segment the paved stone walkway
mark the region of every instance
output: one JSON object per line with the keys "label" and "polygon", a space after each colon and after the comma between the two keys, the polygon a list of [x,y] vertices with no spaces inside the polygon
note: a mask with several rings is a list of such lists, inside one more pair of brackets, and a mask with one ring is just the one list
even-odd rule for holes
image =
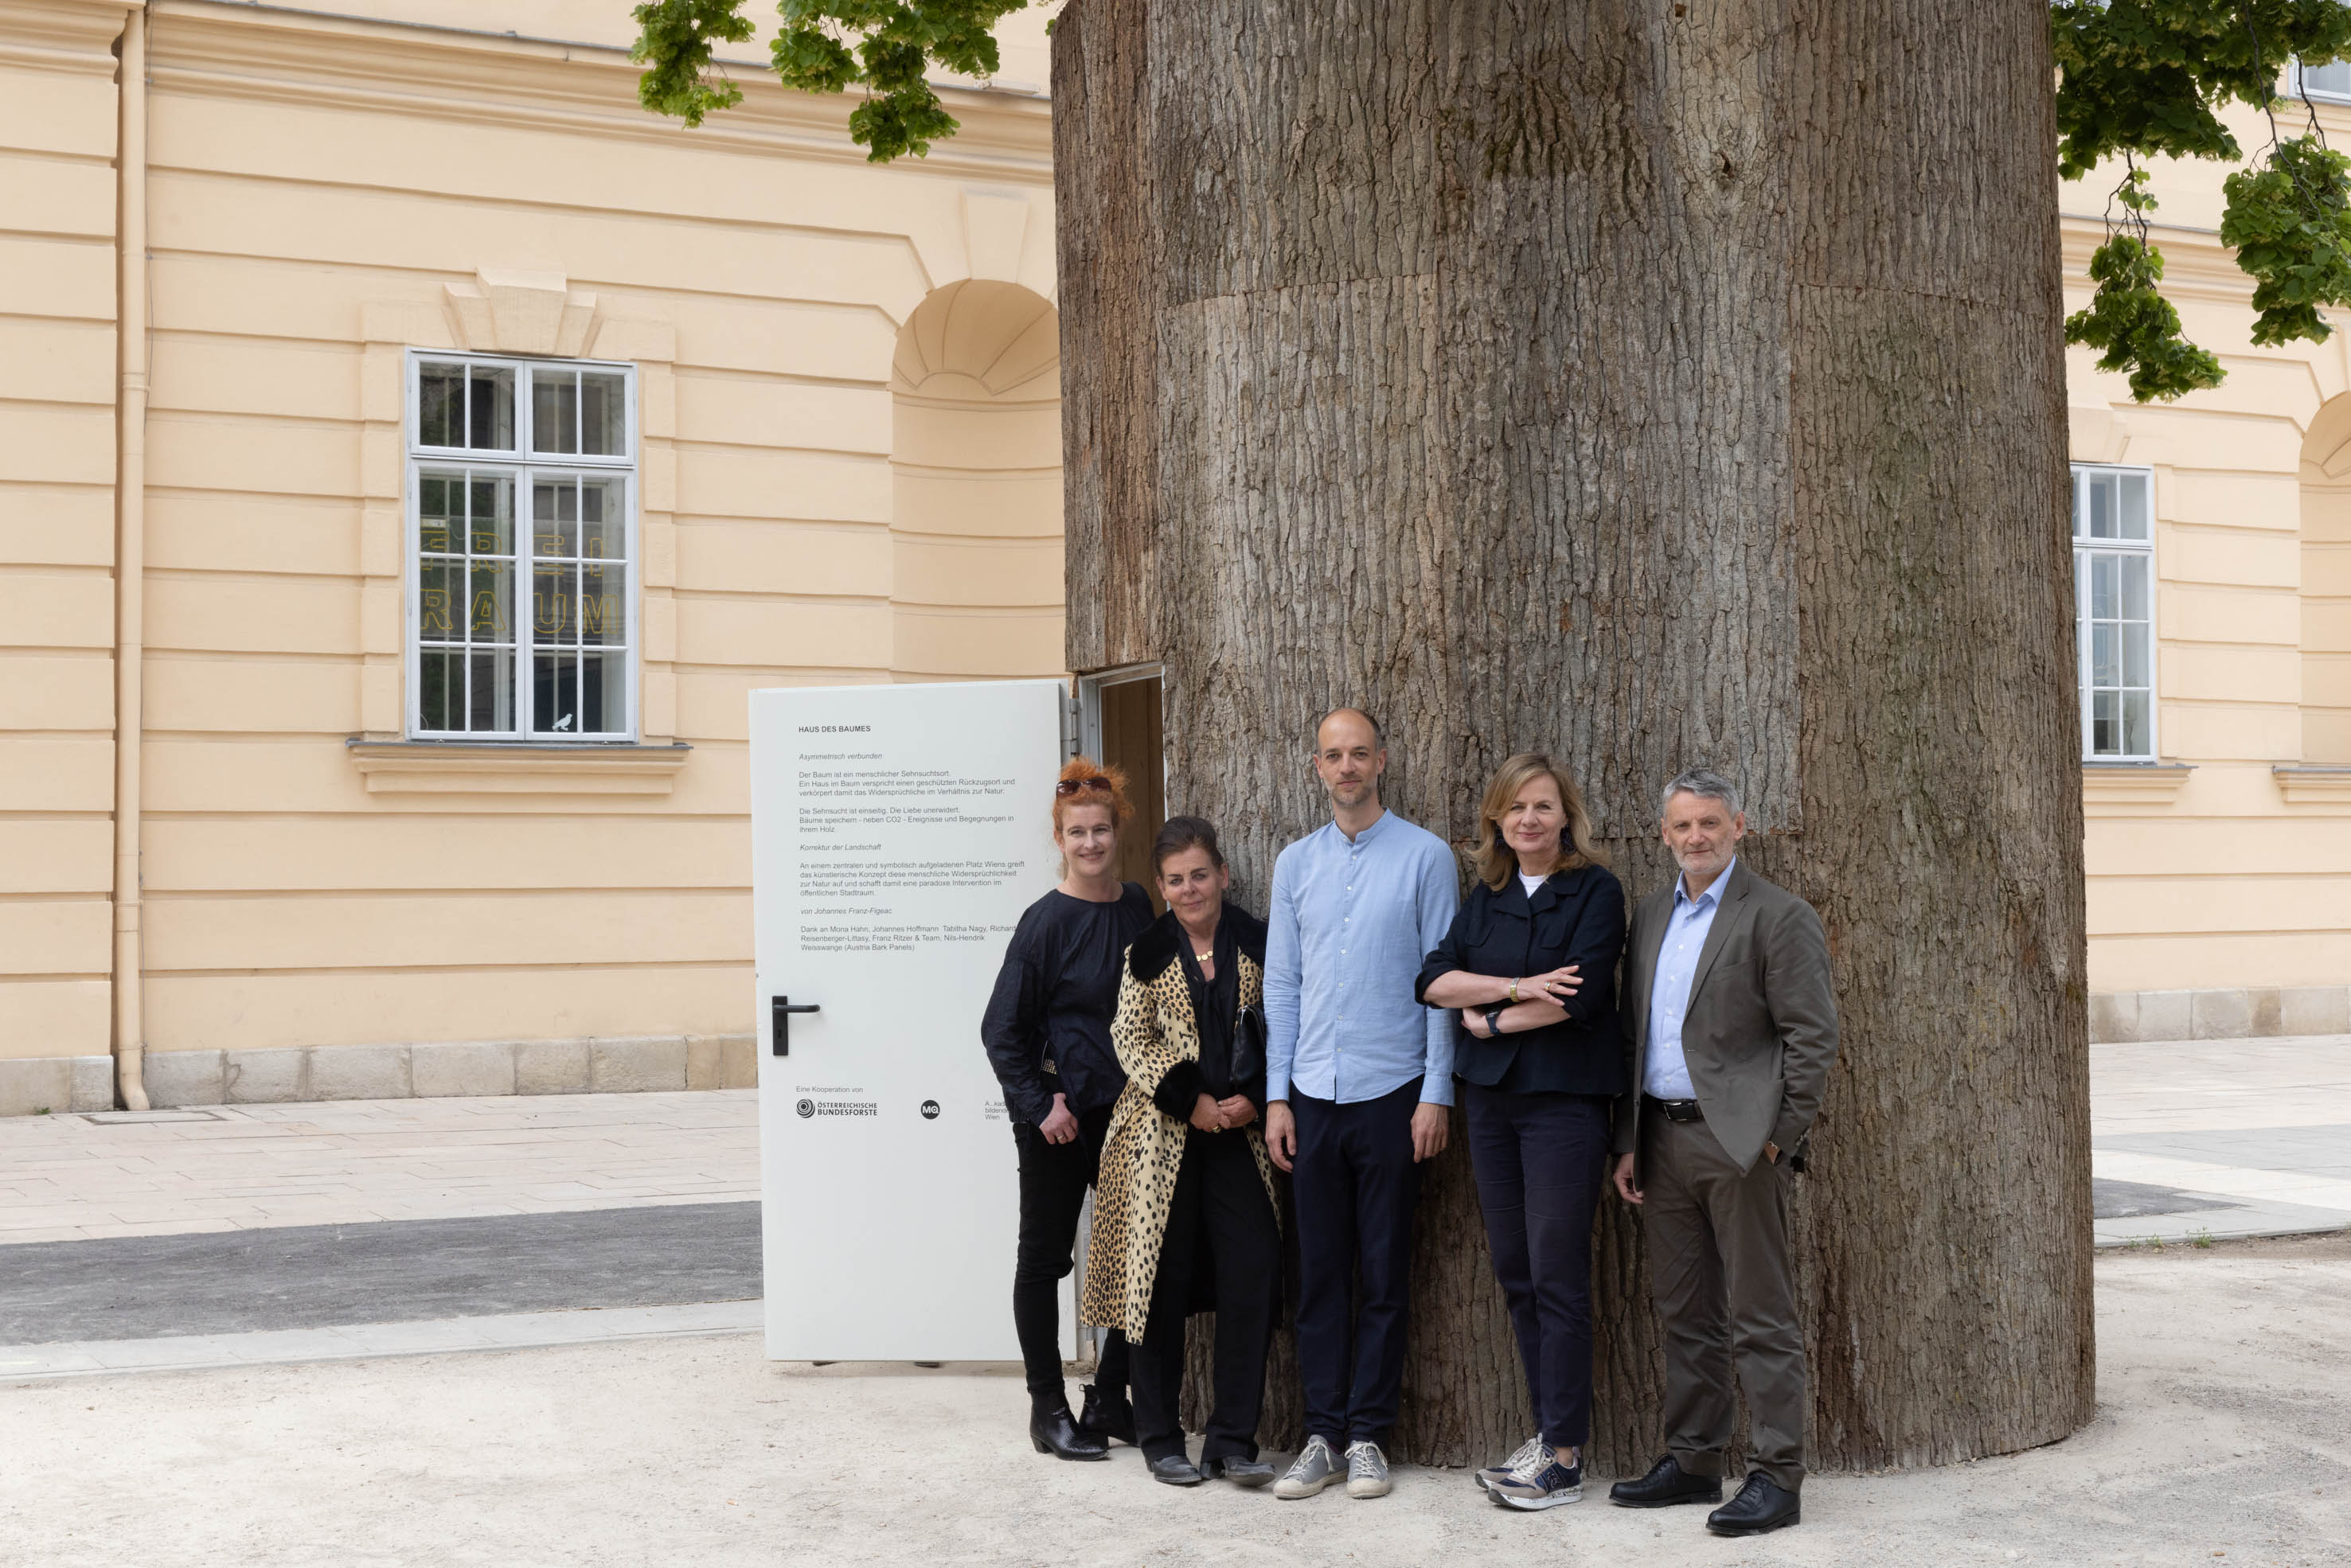
{"label": "paved stone walkway", "polygon": [[2351,1036],[2092,1045],[2093,1172],[2097,1180],[2097,1243],[2105,1247],[2335,1229],[2351,1226]]}
{"label": "paved stone walkway", "polygon": [[559,1096],[516,1096],[240,1105],[139,1113],[98,1113],[0,1118],[0,1245],[382,1220],[430,1219],[758,1199],[756,1096],[752,1090]]}

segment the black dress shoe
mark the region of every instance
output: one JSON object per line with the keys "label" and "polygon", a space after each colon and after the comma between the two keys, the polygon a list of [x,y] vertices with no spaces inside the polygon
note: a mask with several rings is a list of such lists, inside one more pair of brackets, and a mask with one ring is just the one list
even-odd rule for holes
{"label": "black dress shoe", "polygon": [[1136,1444],[1136,1431],[1132,1403],[1123,1389],[1113,1388],[1105,1392],[1094,1384],[1084,1385],[1084,1394],[1078,1424],[1081,1428],[1105,1440],[1114,1438],[1130,1446]]}
{"label": "black dress shoe", "polygon": [[1758,1535],[1801,1522],[1799,1493],[1782,1489],[1760,1472],[1750,1473],[1740,1490],[1731,1501],[1709,1514],[1706,1524],[1710,1531],[1723,1536],[1746,1536]]}
{"label": "black dress shoe", "polygon": [[1205,1478],[1185,1455],[1179,1453],[1151,1460],[1149,1467],[1153,1479],[1165,1484],[1186,1487],[1200,1484]]}
{"label": "black dress shoe", "polygon": [[1080,1428],[1065,1403],[1055,1407],[1033,1411],[1029,1430],[1037,1453],[1048,1453],[1066,1460],[1104,1460],[1109,1457],[1106,1441]]}
{"label": "black dress shoe", "polygon": [[1262,1460],[1234,1455],[1202,1459],[1198,1468],[1201,1474],[1207,1479],[1224,1479],[1239,1487],[1255,1488],[1265,1486],[1273,1479],[1275,1472],[1272,1465]]}
{"label": "black dress shoe", "polygon": [[1617,1482],[1611,1488],[1610,1500],[1616,1505],[1635,1508],[1653,1508],[1688,1503],[1719,1503],[1722,1498],[1720,1479],[1698,1476],[1684,1471],[1671,1454],[1661,1458],[1641,1479]]}

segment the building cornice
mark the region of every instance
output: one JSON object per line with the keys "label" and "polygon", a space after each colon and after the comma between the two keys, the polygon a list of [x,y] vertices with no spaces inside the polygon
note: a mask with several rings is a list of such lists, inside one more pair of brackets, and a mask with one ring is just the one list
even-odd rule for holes
{"label": "building cornice", "polygon": [[2272,769],[2283,797],[2288,802],[2351,804],[2351,767],[2280,765]]}
{"label": "building cornice", "polygon": [[[734,78],[744,89],[744,102],[693,130],[642,109],[636,96],[639,69],[618,47],[376,20],[217,0],[154,0],[154,81],[178,93],[308,104],[338,103],[448,121],[545,128],[569,133],[739,152],[870,167],[847,130],[854,98],[816,96],[785,89],[762,67],[741,61]],[[942,85],[940,97],[963,127],[924,159],[905,161],[893,170],[1050,185],[1050,105],[1042,96]]]}
{"label": "building cornice", "polygon": [[[2168,804],[2176,800],[2194,769],[2186,764],[2086,762],[2083,764],[2083,794],[2085,809],[2105,806],[2138,806]],[[2093,810],[2094,815],[2113,814]]]}
{"label": "building cornice", "polygon": [[85,73],[99,68],[110,75],[118,66],[110,47],[123,30],[127,13],[140,8],[142,0],[0,0],[0,59],[15,67]]}

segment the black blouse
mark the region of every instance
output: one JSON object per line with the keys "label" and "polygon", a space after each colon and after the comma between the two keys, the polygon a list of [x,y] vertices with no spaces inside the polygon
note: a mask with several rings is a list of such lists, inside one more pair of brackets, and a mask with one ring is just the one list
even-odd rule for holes
{"label": "black blouse", "polygon": [[980,1029],[1011,1118],[1035,1126],[1051,1113],[1053,1094],[1063,1093],[1073,1113],[1113,1105],[1126,1082],[1109,1038],[1126,946],[1155,919],[1151,903],[1140,884],[1127,883],[1119,899],[1100,904],[1051,890],[1029,908],[1015,929]]}
{"label": "black blouse", "polygon": [[1530,895],[1516,874],[1499,892],[1480,882],[1472,887],[1442,944],[1427,956],[1415,987],[1421,999],[1436,978],[1456,970],[1490,977],[1531,977],[1570,965],[1579,966],[1580,989],[1563,1003],[1567,1019],[1541,1029],[1480,1039],[1462,1029],[1456,1009],[1456,1072],[1463,1081],[1509,1092],[1562,1092],[1609,1096],[1622,1094],[1630,1077],[1617,1014],[1616,980],[1627,929],[1622,883],[1605,868],[1588,866],[1553,873]]}
{"label": "black blouse", "polygon": [[1232,1048],[1238,1031],[1239,956],[1246,954],[1261,970],[1265,961],[1266,925],[1238,904],[1225,903],[1212,946],[1217,977],[1213,982],[1204,979],[1191,939],[1171,909],[1135,940],[1128,957],[1128,967],[1139,982],[1149,985],[1171,964],[1180,963],[1186,976],[1200,1052],[1199,1060],[1177,1061],[1153,1090],[1153,1100],[1169,1117],[1187,1122],[1201,1092],[1219,1101],[1236,1093],[1245,1095],[1262,1111],[1266,1089],[1263,1061],[1256,1062],[1246,1078],[1233,1074]]}

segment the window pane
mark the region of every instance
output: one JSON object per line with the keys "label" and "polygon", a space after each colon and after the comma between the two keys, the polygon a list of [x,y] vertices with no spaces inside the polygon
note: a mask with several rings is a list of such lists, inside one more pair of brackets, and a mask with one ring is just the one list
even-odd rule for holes
{"label": "window pane", "polygon": [[509,649],[475,650],[470,656],[469,723],[464,727],[475,733],[511,733],[515,727],[514,653]]}
{"label": "window pane", "polygon": [[533,642],[542,646],[577,646],[579,627],[576,607],[576,566],[568,563],[542,564],[535,566],[533,587]]}
{"label": "window pane", "polygon": [[2119,755],[2118,695],[2111,692],[2100,692],[2092,695],[2092,752],[2097,756]]}
{"label": "window pane", "polygon": [[420,725],[425,730],[458,730],[464,728],[465,695],[463,653],[457,650],[426,649],[420,652],[419,667],[420,691]]}
{"label": "window pane", "polygon": [[2148,538],[2150,516],[2148,475],[2133,473],[2119,476],[2119,505],[2118,508],[2119,538],[2142,540]]}
{"label": "window pane", "polygon": [[581,662],[580,706],[582,731],[590,733],[617,733],[626,731],[627,653],[619,652],[586,653]]}
{"label": "window pane", "polygon": [[2143,625],[2135,625],[2121,629],[2123,664],[2121,685],[2127,687],[2147,687],[2150,685],[2148,654],[2150,639],[2147,628]]}
{"label": "window pane", "polygon": [[2303,68],[2302,75],[2303,87],[2308,91],[2334,96],[2351,96],[2351,61],[2337,60],[2322,65]]}
{"label": "window pane", "polygon": [[458,364],[422,363],[419,369],[419,417],[418,444],[428,446],[449,447],[463,445],[464,368]]}
{"label": "window pane", "polygon": [[503,476],[473,476],[468,486],[468,549],[475,555],[511,556],[514,552],[513,504],[513,478]]}
{"label": "window pane", "polygon": [[428,475],[420,477],[418,549],[428,554],[462,553],[464,532],[462,525],[464,498],[463,481]]}
{"label": "window pane", "polygon": [[562,455],[578,453],[579,380],[578,372],[539,370],[533,373],[533,444],[537,453]]}
{"label": "window pane", "polygon": [[552,479],[541,478],[533,482],[534,551],[541,557],[569,559],[579,554],[580,482],[572,478]]}
{"label": "window pane", "polygon": [[2129,692],[2121,695],[2123,755],[2139,757],[2151,756],[2150,695],[2145,692]]}
{"label": "window pane", "polygon": [[2099,538],[2115,538],[2114,476],[2108,474],[2094,473],[2087,476],[2088,497],[2090,505],[2090,537]]}
{"label": "window pane", "polygon": [[2146,555],[2130,555],[2116,558],[2121,579],[2121,613],[2124,619],[2142,622],[2148,619],[2148,602],[2147,581],[2150,560]]}
{"label": "window pane", "polygon": [[2106,688],[2119,685],[2120,663],[2116,648],[2117,628],[2110,623],[2094,623],[2092,630],[2092,658],[2090,680],[2094,687]]}
{"label": "window pane", "polygon": [[429,561],[419,563],[418,586],[419,592],[417,627],[422,642],[462,642],[465,636],[457,622],[456,608],[462,598],[464,567],[458,563]]}
{"label": "window pane", "polygon": [[540,732],[575,735],[580,733],[580,715],[579,706],[579,660],[576,654],[542,653],[534,659],[534,713]]}
{"label": "window pane", "polygon": [[576,614],[581,642],[588,644],[620,644],[629,641],[625,622],[625,564],[590,561],[580,566]]}
{"label": "window pane", "polygon": [[2091,571],[2091,614],[2094,619],[2111,620],[2116,618],[2120,597],[2117,585],[2118,557],[2102,553],[2089,557]]}
{"label": "window pane", "polygon": [[587,559],[621,559],[628,556],[623,484],[618,479],[589,478],[581,481],[579,500],[580,530],[576,551]]}
{"label": "window pane", "polygon": [[505,643],[512,640],[512,589],[514,568],[507,562],[478,559],[471,564],[467,622],[468,640],[475,643]]}
{"label": "window pane", "polygon": [[590,455],[622,456],[626,451],[624,432],[625,379],[617,373],[580,372],[580,452]]}
{"label": "window pane", "polygon": [[467,445],[478,449],[507,451],[514,449],[514,372],[511,369],[475,366],[471,371],[467,402]]}

